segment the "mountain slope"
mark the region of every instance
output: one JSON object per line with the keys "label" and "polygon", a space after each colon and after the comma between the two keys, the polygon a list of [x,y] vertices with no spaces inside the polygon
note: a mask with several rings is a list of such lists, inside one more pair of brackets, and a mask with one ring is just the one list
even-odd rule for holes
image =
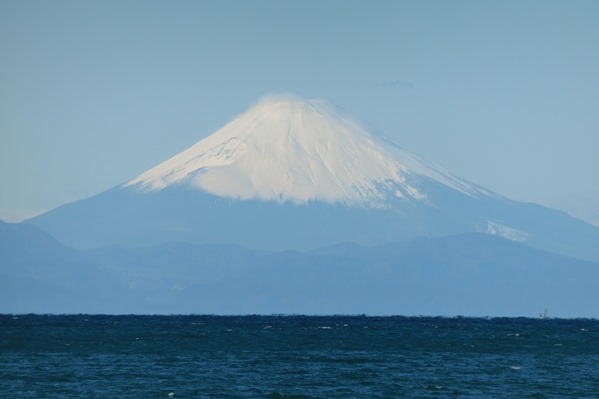
{"label": "mountain slope", "polygon": [[30,220],[65,243],[78,248],[91,248],[115,244],[143,246],[171,241],[186,241],[196,243],[233,243],[261,249],[307,249],[343,242],[373,245],[425,236],[436,237],[453,234],[479,232],[496,235],[562,254],[590,260],[599,260],[599,228],[570,217],[564,213],[534,205],[515,202],[454,176],[440,167],[408,152],[355,121],[345,113],[321,101],[305,101],[291,98],[266,98],[213,134],[188,149],[128,182],[91,198],[63,206]]}

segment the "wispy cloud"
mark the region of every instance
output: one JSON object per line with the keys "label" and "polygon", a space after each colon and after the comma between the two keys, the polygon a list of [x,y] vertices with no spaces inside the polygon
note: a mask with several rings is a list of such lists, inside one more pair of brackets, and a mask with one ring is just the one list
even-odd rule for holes
{"label": "wispy cloud", "polygon": [[414,89],[414,85],[410,81],[404,80],[386,80],[381,83],[380,86],[384,88],[393,88],[406,89],[411,90],[409,89]]}

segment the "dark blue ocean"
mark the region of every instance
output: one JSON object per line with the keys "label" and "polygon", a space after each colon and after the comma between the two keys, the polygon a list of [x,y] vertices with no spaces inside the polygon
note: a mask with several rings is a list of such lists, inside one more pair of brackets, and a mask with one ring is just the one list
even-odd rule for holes
{"label": "dark blue ocean", "polygon": [[219,317],[215,316],[77,316],[3,315],[0,319],[0,391],[3,398],[425,398],[599,398],[599,320],[436,318],[341,316],[324,317],[278,316]]}

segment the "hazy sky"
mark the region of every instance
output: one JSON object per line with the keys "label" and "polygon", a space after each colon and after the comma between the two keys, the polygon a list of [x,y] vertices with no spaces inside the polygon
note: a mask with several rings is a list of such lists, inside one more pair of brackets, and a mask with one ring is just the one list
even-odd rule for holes
{"label": "hazy sky", "polygon": [[451,170],[458,175],[511,198],[559,208],[599,225],[599,1],[319,1],[60,1],[0,0],[0,218],[13,221],[102,191],[129,180],[216,130],[268,92],[290,92],[306,98],[325,98],[385,132],[399,144]]}

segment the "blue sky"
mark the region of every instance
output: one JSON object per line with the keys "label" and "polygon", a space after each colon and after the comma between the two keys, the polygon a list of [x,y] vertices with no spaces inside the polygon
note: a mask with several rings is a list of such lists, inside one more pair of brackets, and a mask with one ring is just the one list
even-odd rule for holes
{"label": "blue sky", "polygon": [[13,221],[102,191],[126,181],[184,149],[216,130],[267,92],[290,92],[308,98],[325,98],[385,132],[399,144],[472,181],[511,198],[558,208],[599,225],[599,2],[595,1],[210,1],[0,1],[0,218]]}

